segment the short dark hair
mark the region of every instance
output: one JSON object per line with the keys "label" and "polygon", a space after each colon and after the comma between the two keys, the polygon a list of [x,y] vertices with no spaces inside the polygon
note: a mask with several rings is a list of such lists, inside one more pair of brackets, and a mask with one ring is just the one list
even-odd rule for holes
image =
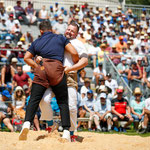
{"label": "short dark hair", "polygon": [[69,25],[75,26],[77,29],[77,33],[79,30],[79,26],[77,22],[73,20],[72,19]]}
{"label": "short dark hair", "polygon": [[39,29],[45,31],[51,30],[52,28],[51,23],[48,21],[42,21],[39,26]]}

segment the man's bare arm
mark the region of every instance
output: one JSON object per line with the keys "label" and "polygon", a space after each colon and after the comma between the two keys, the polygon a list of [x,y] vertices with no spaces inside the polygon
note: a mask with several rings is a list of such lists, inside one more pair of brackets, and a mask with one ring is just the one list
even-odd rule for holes
{"label": "man's bare arm", "polygon": [[78,61],[79,62],[70,67],[66,67],[65,69],[65,73],[67,73],[71,71],[76,71],[83,68],[88,65],[88,58],[84,57],[83,57]]}
{"label": "man's bare arm", "polygon": [[24,57],[24,61],[30,66],[33,68],[35,68],[39,66],[34,62],[32,58],[35,57],[28,51],[27,51]]}

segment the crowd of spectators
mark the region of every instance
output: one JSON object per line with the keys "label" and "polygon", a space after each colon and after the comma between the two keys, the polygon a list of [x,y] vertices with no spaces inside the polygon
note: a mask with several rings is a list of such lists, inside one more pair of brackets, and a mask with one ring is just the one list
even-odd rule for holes
{"label": "crowd of spectators", "polygon": [[[44,4],[40,10],[34,9],[34,4],[29,1],[26,8],[21,7],[21,1],[17,1],[16,6],[11,6],[5,7],[3,0],[0,3],[0,40],[1,44],[0,51],[1,75],[0,90],[1,94],[0,103],[0,119],[11,131],[15,131],[10,121],[9,117],[19,118],[23,119],[30,95],[30,89],[32,85],[32,81],[34,76],[34,70],[27,65],[25,63],[23,59],[26,51],[34,39],[30,29],[31,25],[38,25],[38,23],[45,20],[49,20],[52,26],[53,32],[57,34],[64,34],[68,23],[74,19],[80,28],[77,39],[81,41],[84,44],[88,54],[89,62],[93,70],[93,75],[92,79],[86,78],[86,71],[82,69],[79,73],[78,84],[78,117],[81,118],[85,117],[89,118],[88,127],[90,131],[94,129],[98,131],[111,131],[112,127],[116,131],[126,131],[126,128],[133,122],[136,130],[141,130],[144,134],[147,130],[148,123],[150,116],[150,102],[149,98],[150,80],[150,59],[149,55],[150,45],[150,28],[149,15],[144,7],[140,16],[136,16],[131,9],[123,10],[121,6],[118,6],[115,11],[111,10],[108,5],[103,8],[99,6],[95,7],[90,7],[87,2],[83,6],[72,5],[68,10],[57,3],[53,6],[49,6],[49,11]],[[109,60],[103,58],[105,54],[109,57],[112,62],[117,69],[119,73],[117,76],[112,76],[112,72],[106,68],[104,68],[104,64]],[[127,97],[124,93],[124,87],[120,86],[120,75],[132,91],[132,97]],[[39,118],[40,110],[38,110],[34,120],[35,129],[40,130]],[[59,109],[55,99],[51,101],[54,112],[59,116]],[[24,34],[22,31],[22,24],[28,25],[28,29]],[[79,121],[78,124],[78,130],[82,126],[86,126],[85,122]],[[118,126],[118,121],[125,121],[125,124]],[[96,90],[91,89],[91,83],[95,84]],[[93,120],[95,124],[95,129],[93,126]],[[145,87],[142,91],[141,87]]]}

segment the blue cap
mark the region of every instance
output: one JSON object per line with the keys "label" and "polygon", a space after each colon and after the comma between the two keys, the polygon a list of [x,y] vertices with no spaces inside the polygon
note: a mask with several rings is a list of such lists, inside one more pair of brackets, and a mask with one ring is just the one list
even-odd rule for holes
{"label": "blue cap", "polygon": [[134,15],[133,18],[137,18],[137,15]]}
{"label": "blue cap", "polygon": [[53,6],[50,6],[50,8],[53,8]]}
{"label": "blue cap", "polygon": [[146,11],[146,8],[143,8],[142,11]]}
{"label": "blue cap", "polygon": [[57,5],[58,5],[58,2],[54,3]]}
{"label": "blue cap", "polygon": [[12,89],[12,86],[9,84],[7,84],[7,87],[8,89]]}
{"label": "blue cap", "polygon": [[12,97],[11,96],[8,90],[4,90],[3,92],[2,90],[2,95],[7,97],[8,98]]}
{"label": "blue cap", "polygon": [[123,28],[125,26],[121,25],[120,24],[120,28]]}
{"label": "blue cap", "polygon": [[87,93],[93,94],[93,91],[92,90],[88,90]]}
{"label": "blue cap", "polygon": [[101,17],[97,17],[97,20],[101,19],[99,18]]}
{"label": "blue cap", "polygon": [[55,13],[54,17],[58,17],[57,13],[56,15]]}
{"label": "blue cap", "polygon": [[61,7],[61,10],[64,10],[64,7]]}
{"label": "blue cap", "polygon": [[64,15],[67,15],[67,10],[64,10]]}

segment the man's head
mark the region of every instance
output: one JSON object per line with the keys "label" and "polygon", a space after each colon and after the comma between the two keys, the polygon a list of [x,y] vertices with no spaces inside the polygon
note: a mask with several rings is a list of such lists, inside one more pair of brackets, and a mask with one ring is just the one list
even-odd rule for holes
{"label": "man's head", "polygon": [[92,99],[93,95],[93,91],[92,90],[88,90],[87,93],[87,95],[88,99]]}
{"label": "man's head", "polygon": [[42,21],[39,26],[39,28],[42,35],[44,32],[51,31],[52,29],[52,27],[49,21]]}
{"label": "man's head", "polygon": [[17,71],[19,76],[21,76],[23,73],[22,66],[17,66]]}
{"label": "man's head", "polygon": [[116,90],[117,96],[119,101],[120,100],[121,100],[123,95],[124,89],[123,91],[123,86],[119,86]]}
{"label": "man's head", "polygon": [[106,93],[101,93],[100,96],[100,101],[102,105],[105,105],[106,103],[106,97],[107,97]]}
{"label": "man's head", "polygon": [[77,37],[79,29],[79,27],[75,21],[71,21],[66,30],[65,33],[66,38],[71,39],[75,39]]}

